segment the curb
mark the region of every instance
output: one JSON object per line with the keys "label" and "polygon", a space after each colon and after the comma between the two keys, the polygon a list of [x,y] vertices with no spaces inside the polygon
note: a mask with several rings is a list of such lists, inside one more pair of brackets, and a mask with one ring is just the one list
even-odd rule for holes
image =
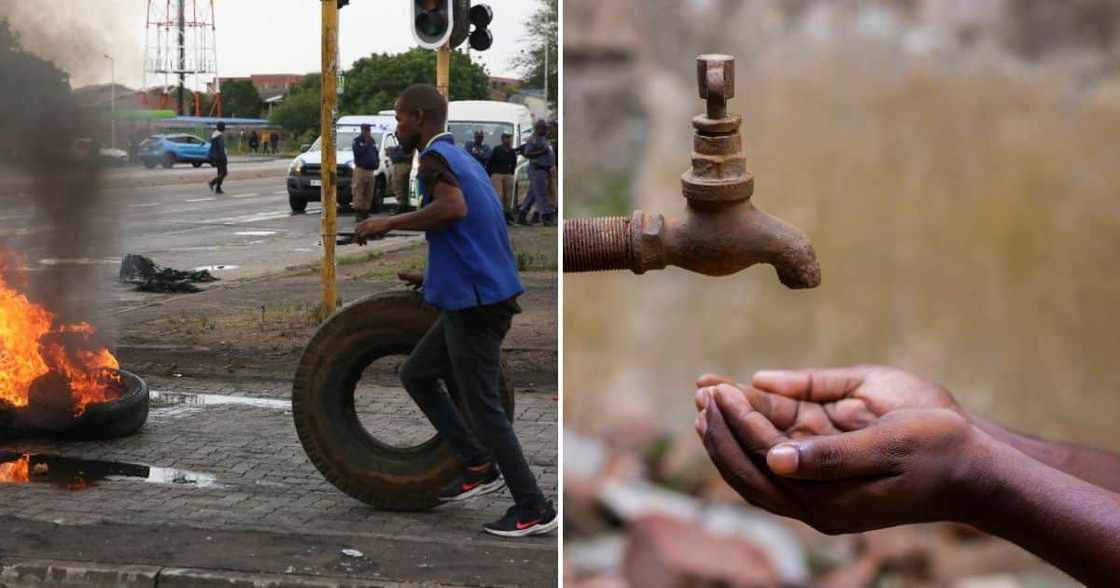
{"label": "curb", "polygon": [[467,588],[467,585],[386,581],[347,577],[252,573],[193,568],[182,568],[136,565],[119,565],[84,562],[37,560],[13,560],[0,563],[0,587],[9,588],[37,587],[45,585],[74,587],[93,586],[112,586],[128,588],[185,587],[209,588],[214,587],[239,588],[350,588],[366,587],[389,588]]}

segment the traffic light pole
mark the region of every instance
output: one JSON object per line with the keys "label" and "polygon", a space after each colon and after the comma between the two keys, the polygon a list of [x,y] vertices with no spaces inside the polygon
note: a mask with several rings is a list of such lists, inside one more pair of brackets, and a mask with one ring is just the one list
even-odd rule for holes
{"label": "traffic light pole", "polygon": [[443,96],[445,100],[449,100],[450,53],[451,49],[449,44],[444,44],[437,52],[436,74],[437,86],[439,93]]}
{"label": "traffic light pole", "polygon": [[321,297],[320,314],[325,319],[336,310],[337,303],[335,251],[337,231],[337,154],[335,130],[335,120],[337,112],[338,56],[338,34],[339,12],[336,0],[322,0],[322,41],[321,58],[322,62],[321,81],[322,98],[321,103],[321,169],[322,237],[323,257],[321,267]]}

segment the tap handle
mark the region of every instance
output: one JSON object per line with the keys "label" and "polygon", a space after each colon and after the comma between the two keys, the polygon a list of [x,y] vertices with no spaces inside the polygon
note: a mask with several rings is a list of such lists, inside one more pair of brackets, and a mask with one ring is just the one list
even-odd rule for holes
{"label": "tap handle", "polygon": [[712,120],[723,119],[727,117],[727,101],[734,97],[735,80],[734,71],[734,57],[729,55],[715,54],[706,54],[697,57],[697,69],[700,98],[707,100],[707,117]]}

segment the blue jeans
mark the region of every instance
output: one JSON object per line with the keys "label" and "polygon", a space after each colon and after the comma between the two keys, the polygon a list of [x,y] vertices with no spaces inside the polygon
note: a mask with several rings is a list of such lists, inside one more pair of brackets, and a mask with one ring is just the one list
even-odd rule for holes
{"label": "blue jeans", "polygon": [[529,176],[530,180],[530,185],[528,194],[520,209],[521,214],[526,215],[530,212],[531,208],[535,205],[538,212],[543,215],[549,215],[555,212],[552,208],[550,196],[550,168],[539,168],[530,164]]}
{"label": "blue jeans", "polygon": [[[416,347],[402,368],[400,375],[405,388],[462,464],[468,466],[496,462],[504,477],[517,506],[534,509],[545,503],[545,499],[530,469],[512,425],[512,417],[504,410],[500,387],[501,372],[500,365],[501,344],[510,327],[513,315],[521,310],[513,299],[500,303],[457,311],[444,311]],[[452,376],[469,414],[461,414],[440,381]]]}

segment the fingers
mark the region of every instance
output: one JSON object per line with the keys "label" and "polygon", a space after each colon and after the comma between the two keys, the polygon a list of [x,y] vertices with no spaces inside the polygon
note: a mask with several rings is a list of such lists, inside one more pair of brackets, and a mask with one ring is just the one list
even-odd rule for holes
{"label": "fingers", "polygon": [[896,452],[891,450],[892,437],[880,427],[872,427],[857,431],[825,436],[809,437],[775,445],[767,455],[767,465],[772,472],[784,477],[813,480],[832,480],[870,476],[890,475],[896,473]]}
{"label": "fingers", "polygon": [[795,370],[765,370],[755,373],[752,379],[752,385],[764,391],[802,400],[806,400],[819,403],[836,401],[846,397],[862,384],[870,369],[865,367]]}
{"label": "fingers", "polygon": [[745,499],[750,502],[777,514],[789,515],[793,508],[790,498],[781,493],[764,472],[749,459],[731,432],[716,402],[712,400],[701,414],[702,418],[703,441],[710,458],[725,481]]}
{"label": "fingers", "polygon": [[707,373],[700,375],[696,382],[696,387],[699,388],[716,386],[720,384],[725,384],[736,385],[736,382],[732,378],[716,374]]}
{"label": "fingers", "polygon": [[713,396],[724,420],[741,447],[751,454],[762,457],[771,447],[788,439],[765,415],[755,410],[738,388],[727,384],[722,384],[715,389]]}

